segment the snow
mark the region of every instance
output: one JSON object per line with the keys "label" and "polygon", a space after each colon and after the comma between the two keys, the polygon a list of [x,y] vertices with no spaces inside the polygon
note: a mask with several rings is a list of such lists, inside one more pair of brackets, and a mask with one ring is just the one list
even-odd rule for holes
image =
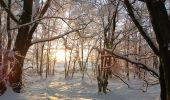
{"label": "snow", "polygon": [[[96,80],[92,78],[90,79],[86,76],[84,80],[81,79],[81,75],[79,74],[75,74],[74,78],[70,78],[64,79],[64,74],[59,72],[54,75],[56,76],[49,76],[46,80],[46,78],[35,75],[27,76],[25,80],[25,87],[23,93],[14,93],[10,87],[9,87],[4,95],[0,96],[0,100],[159,100],[159,95],[160,91],[159,89],[159,85],[151,86],[149,87],[147,92],[143,92],[140,90],[128,89],[127,85],[126,85],[119,80],[117,79],[110,80],[108,88],[110,88],[111,92],[106,93],[108,94],[98,93],[97,90],[97,85]],[[137,84],[141,82],[138,80],[132,80],[130,84],[134,83],[133,87],[137,87],[136,83]]]}

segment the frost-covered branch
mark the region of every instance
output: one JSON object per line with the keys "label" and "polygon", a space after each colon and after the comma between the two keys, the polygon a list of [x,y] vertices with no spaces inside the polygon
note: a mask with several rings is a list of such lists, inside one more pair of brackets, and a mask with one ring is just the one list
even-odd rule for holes
{"label": "frost-covered branch", "polygon": [[79,31],[80,30],[85,29],[83,28],[79,28],[81,29],[77,29],[69,31],[63,34],[60,34],[60,35],[49,38],[41,39],[36,40],[32,41],[32,43],[30,45],[36,44],[37,43],[50,41],[55,40],[61,38],[66,35],[70,34],[70,33]]}
{"label": "frost-covered branch", "polygon": [[73,49],[73,45],[72,47],[69,47],[68,43],[67,45],[67,39],[63,37],[62,38],[64,42],[64,47],[65,45],[66,49],[71,50]]}
{"label": "frost-covered branch", "polygon": [[4,0],[1,0],[0,3],[1,5],[9,15],[11,18],[12,19],[17,23],[19,23],[19,19],[11,12],[6,3]]}
{"label": "frost-covered branch", "polygon": [[159,50],[157,46],[156,45],[147,34],[147,33],[143,28],[139,22],[140,22],[135,16],[134,12],[133,12],[131,4],[130,5],[129,0],[124,0],[124,3],[127,9],[127,11],[132,20],[138,29],[140,33],[147,42],[148,43],[150,47],[156,55],[159,55]]}
{"label": "frost-covered branch", "polygon": [[122,59],[129,62],[130,63],[136,65],[138,67],[148,71],[154,75],[152,76],[156,76],[156,78],[159,78],[159,74],[155,71],[153,70],[155,69],[150,68],[146,65],[145,64],[134,61],[127,57],[118,53],[113,52],[113,50],[111,49],[104,49],[102,50],[98,48],[97,47],[93,47],[100,52],[104,51],[103,50],[106,51],[112,55],[117,58]]}
{"label": "frost-covered branch", "polygon": [[56,16],[48,17],[47,16],[45,17],[39,18],[32,21],[28,23],[22,24],[12,28],[9,30],[13,30],[18,29],[25,26],[30,25],[34,23],[39,23],[39,21],[46,19],[55,19],[68,20],[74,20],[78,18],[64,18]]}

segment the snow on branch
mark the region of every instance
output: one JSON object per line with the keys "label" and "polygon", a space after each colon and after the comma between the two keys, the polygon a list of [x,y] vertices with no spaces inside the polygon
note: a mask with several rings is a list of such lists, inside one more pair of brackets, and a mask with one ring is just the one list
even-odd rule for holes
{"label": "snow on branch", "polygon": [[[85,32],[81,33],[78,31],[77,30],[77,35],[78,33],[79,37],[84,38],[90,38],[94,37],[98,34],[102,32],[101,30],[99,33],[93,33],[92,35],[86,36],[86,34],[82,34]],[[91,20],[85,24],[84,23],[84,27],[87,27],[92,21],[93,23],[93,19],[89,19]],[[64,24],[67,24],[69,28],[73,29],[64,19],[60,19],[66,23]],[[81,16],[76,17],[78,18],[71,19],[73,20],[77,19]]]}
{"label": "snow on branch", "polygon": [[106,51],[115,57],[119,59],[122,59],[129,62],[130,63],[136,65],[136,67],[138,67],[148,71],[149,72],[154,76],[157,78],[159,78],[159,74],[155,71],[153,70],[155,69],[150,68],[146,65],[145,64],[134,61],[125,56],[118,53],[113,52],[113,50],[112,49],[108,49],[104,48],[105,49],[100,49],[96,47],[92,47],[95,49],[100,52]]}
{"label": "snow on branch", "polygon": [[7,12],[11,18],[13,20],[17,23],[19,23],[19,19],[11,12],[6,3],[4,0],[1,0],[0,3],[0,4],[5,10]]}
{"label": "snow on branch", "polygon": [[30,25],[34,23],[37,23],[42,20],[47,19],[55,19],[68,20],[74,20],[78,18],[79,17],[75,18],[66,18],[58,17],[52,16],[54,17],[44,17],[36,19],[28,23],[22,24],[12,28],[9,30],[13,30],[18,29],[25,26]]}
{"label": "snow on branch", "polygon": [[63,34],[60,34],[60,35],[49,38],[41,39],[36,40],[32,41],[32,43],[30,45],[36,44],[37,43],[50,41],[58,39],[63,37],[64,36],[73,32],[76,32],[80,30],[83,30],[85,28],[81,28],[79,29],[75,29],[67,32]]}
{"label": "snow on branch", "polygon": [[127,11],[133,22],[138,29],[143,38],[146,40],[150,47],[157,56],[159,56],[159,50],[157,46],[154,42],[153,40],[152,42],[152,40],[149,36],[140,23],[139,19],[136,18],[134,12],[132,8],[132,6],[129,2],[128,0],[124,0],[124,3],[127,9]]}

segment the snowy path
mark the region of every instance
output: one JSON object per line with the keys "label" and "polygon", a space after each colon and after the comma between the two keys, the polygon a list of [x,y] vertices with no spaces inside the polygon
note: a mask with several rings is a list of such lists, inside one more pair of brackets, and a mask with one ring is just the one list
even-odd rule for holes
{"label": "snowy path", "polygon": [[27,85],[25,89],[26,91],[23,93],[19,94],[13,93],[11,89],[9,88],[7,92],[2,96],[1,95],[0,100],[158,100],[159,92],[159,86],[153,86],[148,89],[148,92],[144,93],[142,91],[138,90],[136,90],[128,89],[126,85],[121,82],[117,80],[113,82],[110,82],[109,87],[111,90],[112,91],[107,94],[97,93],[97,87],[96,82],[90,82],[90,80],[86,80],[84,81],[79,77],[71,79],[66,79],[66,80],[62,77],[51,77],[47,79],[42,79],[38,77],[36,77],[27,79],[28,80]]}

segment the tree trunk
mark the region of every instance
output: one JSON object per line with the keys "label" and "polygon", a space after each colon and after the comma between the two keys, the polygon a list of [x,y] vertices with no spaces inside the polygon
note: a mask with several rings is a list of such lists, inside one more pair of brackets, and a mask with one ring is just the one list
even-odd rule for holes
{"label": "tree trunk", "polygon": [[69,77],[68,76],[68,70],[67,66],[68,68],[67,64],[67,60],[66,53],[67,51],[66,46],[64,50],[66,51],[64,53],[66,54],[64,55],[65,57],[64,63],[65,61],[64,66],[65,78]]}
{"label": "tree trunk", "polygon": [[163,73],[164,75],[163,69],[161,64],[160,63],[159,71],[160,75],[159,79],[161,91],[160,96],[161,100],[166,100],[166,86],[164,77]]}
{"label": "tree trunk", "polygon": [[[39,45],[37,44],[35,44],[35,54],[36,52],[35,57],[36,55],[35,59],[36,57],[35,62],[36,60],[37,73],[39,73]],[[37,38],[37,33],[36,35],[36,40]]]}
{"label": "tree trunk", "polygon": [[[11,85],[14,92],[20,93],[22,86],[22,68],[24,63],[24,59],[29,48],[31,42],[30,33],[29,35],[30,26],[28,25],[29,26],[25,26],[18,29],[18,34],[14,45],[14,49],[12,50],[14,50],[16,54],[15,57],[16,61],[15,61],[13,66],[11,66],[12,70],[11,74],[10,75],[10,80],[9,78],[10,85]],[[22,24],[29,23],[31,20],[32,10],[33,0],[25,0],[23,1],[24,3],[23,8],[23,12],[20,18],[21,25]],[[31,36],[32,38],[32,35]]]}
{"label": "tree trunk", "polygon": [[24,59],[26,55],[27,51],[27,50],[23,52],[22,56],[18,55],[17,55],[14,57],[18,60],[16,61],[15,61],[14,65],[11,65],[12,71],[10,75],[9,76],[9,81],[12,88],[14,92],[20,93],[22,88],[22,84],[23,86],[22,81],[22,68],[24,63]]}
{"label": "tree trunk", "polygon": [[170,60],[169,62],[170,58],[170,22],[165,6],[164,2],[160,0],[161,1],[146,0],[147,7],[150,14],[150,16],[153,28],[156,35],[157,40],[159,45],[160,53],[160,60],[163,70],[164,73],[163,73],[165,81],[166,91],[166,99],[164,100],[170,100],[170,76],[169,78],[170,74]]}
{"label": "tree trunk", "polygon": [[73,63],[73,67],[72,71],[73,69],[72,74],[72,78],[73,78],[75,70],[76,62],[76,60],[74,60]]}
{"label": "tree trunk", "polygon": [[161,61],[162,59],[161,65],[162,63],[163,73],[165,82],[166,92],[166,100],[170,100],[170,76],[169,78],[170,74],[170,60],[169,62],[170,58],[170,51],[164,50],[162,57]]}
{"label": "tree trunk", "polygon": [[[126,68],[126,76],[129,82],[130,79],[130,77],[129,73],[130,75],[129,66],[129,62],[127,60],[125,66],[126,66],[125,70]],[[128,57],[129,49],[129,44],[130,40],[129,42],[129,37],[128,35],[127,39],[126,43],[125,43],[127,47],[126,52],[127,57]]]}
{"label": "tree trunk", "polygon": [[44,44],[45,46],[44,42],[41,47],[41,53],[40,64],[39,69],[40,67],[39,71],[39,75],[42,76],[43,70],[43,61],[44,51],[43,53],[44,49]]}
{"label": "tree trunk", "polygon": [[[0,46],[0,51],[1,49],[0,54],[0,67],[1,65],[0,70],[0,96],[3,95],[6,90],[6,85],[4,81],[4,76],[5,78],[4,71],[4,67],[6,67],[2,65],[4,65],[3,62],[3,55],[2,48],[3,48],[1,44]],[[1,43],[1,42],[0,41],[0,43]]]}

